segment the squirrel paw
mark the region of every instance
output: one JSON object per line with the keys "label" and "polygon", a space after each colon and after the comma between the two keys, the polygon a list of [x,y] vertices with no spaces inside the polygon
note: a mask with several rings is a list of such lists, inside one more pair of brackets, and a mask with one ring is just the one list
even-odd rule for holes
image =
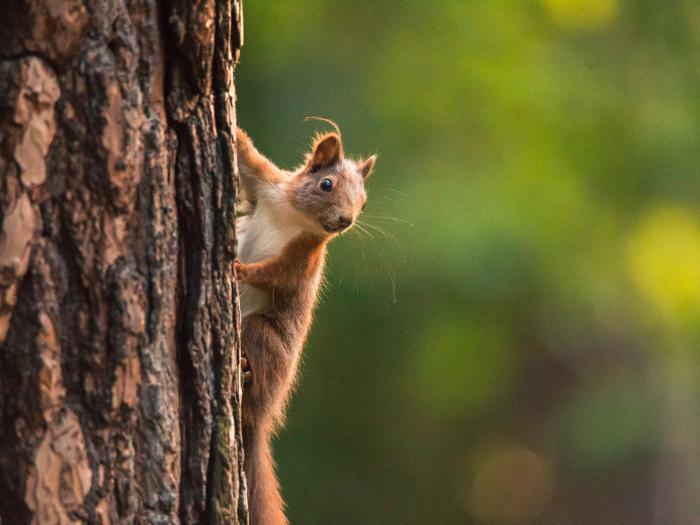
{"label": "squirrel paw", "polygon": [[248,360],[247,356],[243,355],[242,354],[240,363],[242,374],[242,380],[244,385],[249,384],[252,379],[252,372],[250,368],[250,364]]}
{"label": "squirrel paw", "polygon": [[235,259],[234,264],[235,271],[237,279],[242,282],[244,282],[246,277],[246,273],[245,266],[247,266],[238,259]]}

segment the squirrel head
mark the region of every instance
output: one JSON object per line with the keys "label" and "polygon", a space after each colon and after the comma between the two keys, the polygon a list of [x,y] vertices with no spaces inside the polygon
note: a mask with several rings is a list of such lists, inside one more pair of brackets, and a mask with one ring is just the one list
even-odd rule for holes
{"label": "squirrel head", "polygon": [[336,132],[317,136],[303,166],[296,174],[289,188],[291,193],[290,200],[295,208],[310,220],[318,228],[318,232],[327,236],[339,234],[349,229],[360,214],[367,200],[364,183],[371,173],[376,160],[376,154],[363,161],[355,161],[345,158],[341,137]]}

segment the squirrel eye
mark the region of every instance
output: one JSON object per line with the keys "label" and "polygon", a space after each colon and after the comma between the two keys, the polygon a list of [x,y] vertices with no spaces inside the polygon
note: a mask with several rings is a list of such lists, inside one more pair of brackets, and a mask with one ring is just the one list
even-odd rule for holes
{"label": "squirrel eye", "polygon": [[332,190],[333,184],[331,180],[327,178],[326,178],[321,181],[320,185],[321,189],[328,192]]}

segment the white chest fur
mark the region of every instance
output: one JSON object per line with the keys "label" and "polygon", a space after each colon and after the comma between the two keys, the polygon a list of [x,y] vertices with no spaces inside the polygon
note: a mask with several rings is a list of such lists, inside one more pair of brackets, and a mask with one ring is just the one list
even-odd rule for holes
{"label": "white chest fur", "polygon": [[[282,189],[272,188],[264,192],[260,192],[259,198],[253,214],[237,219],[237,235],[239,246],[239,259],[245,263],[256,262],[277,255],[287,243],[303,232],[303,219],[282,196]],[[241,309],[243,318],[251,314],[264,311],[270,304],[270,295],[259,289],[245,284],[240,287]]]}

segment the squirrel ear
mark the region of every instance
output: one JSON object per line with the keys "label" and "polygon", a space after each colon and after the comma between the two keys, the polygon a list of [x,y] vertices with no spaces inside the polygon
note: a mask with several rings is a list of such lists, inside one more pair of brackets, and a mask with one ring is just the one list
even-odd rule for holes
{"label": "squirrel ear", "polygon": [[343,151],[341,139],[336,133],[328,133],[320,137],[315,141],[309,164],[312,171],[316,171],[323,168],[333,165],[343,158]]}
{"label": "squirrel ear", "polygon": [[362,163],[359,166],[360,171],[364,179],[368,178],[371,174],[377,159],[377,155],[372,155]]}

